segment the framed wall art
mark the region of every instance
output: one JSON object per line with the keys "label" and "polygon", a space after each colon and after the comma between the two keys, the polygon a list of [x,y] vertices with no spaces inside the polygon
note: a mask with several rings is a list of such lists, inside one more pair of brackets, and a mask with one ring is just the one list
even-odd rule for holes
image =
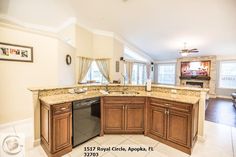
{"label": "framed wall art", "polygon": [[11,61],[29,62],[33,62],[33,47],[18,45],[6,43],[1,43],[0,41],[0,60]]}

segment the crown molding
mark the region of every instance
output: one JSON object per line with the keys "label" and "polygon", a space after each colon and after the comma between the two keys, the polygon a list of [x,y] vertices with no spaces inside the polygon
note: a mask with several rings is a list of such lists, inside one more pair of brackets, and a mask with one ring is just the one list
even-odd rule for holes
{"label": "crown molding", "polygon": [[48,32],[40,30],[41,31],[32,28],[28,28],[14,24],[5,23],[0,20],[0,26],[3,27],[10,29],[18,30],[21,31],[29,33],[31,33],[44,36],[48,37],[53,38],[56,40],[58,40],[58,42],[62,42],[67,45],[74,49],[75,49],[75,47],[59,37],[60,36],[56,33]]}
{"label": "crown molding", "polygon": [[69,18],[60,25],[57,27],[52,27],[43,25],[35,24],[24,22],[20,20],[18,20],[18,19],[7,15],[1,14],[0,15],[0,22],[4,23],[21,27],[27,29],[35,30],[40,31],[51,33],[53,33],[55,34],[59,32],[69,26],[73,24],[75,24],[77,23],[77,19],[74,17]]}
{"label": "crown molding", "polygon": [[144,51],[138,48],[132,44],[116,33],[115,32],[107,31],[96,29],[94,29],[82,23],[80,23],[78,22],[76,17],[72,17],[68,19],[59,26],[57,27],[52,27],[24,22],[8,15],[0,14],[0,25],[3,26],[21,30],[28,32],[35,33],[52,37],[55,37],[59,39],[58,33],[67,27],[73,24],[85,29],[89,31],[93,34],[111,37],[119,41],[125,45],[126,46],[135,51],[140,55],[146,58],[150,61],[153,61],[151,57],[147,55]]}
{"label": "crown molding", "polygon": [[72,25],[76,25],[77,23],[77,18],[75,17],[71,17],[69,18],[65,21],[59,26],[55,29],[57,33],[58,32],[59,32],[64,29]]}
{"label": "crown molding", "polygon": [[50,37],[55,38],[59,38],[59,36],[55,33],[50,32],[46,31],[39,30],[31,28],[20,26],[22,25],[18,25],[11,23],[7,23],[0,20],[0,26],[2,27],[18,30],[30,33],[32,33],[36,34]]}
{"label": "crown molding", "polygon": [[35,24],[24,22],[13,17],[6,15],[0,14],[0,22],[13,25],[21,27],[26,29],[30,29],[40,31],[54,33],[56,33],[56,29],[52,27],[41,25]]}
{"label": "crown molding", "polygon": [[113,37],[114,39],[114,34],[116,33],[113,32],[101,30],[95,29],[91,32],[94,34],[104,36]]}

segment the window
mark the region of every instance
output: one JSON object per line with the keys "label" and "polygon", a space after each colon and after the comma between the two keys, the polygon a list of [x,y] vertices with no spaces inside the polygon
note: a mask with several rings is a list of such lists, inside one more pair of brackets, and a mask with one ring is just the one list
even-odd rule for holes
{"label": "window", "polygon": [[157,71],[158,69],[158,83],[161,84],[170,84],[174,85],[175,83],[175,73],[176,69],[175,64],[171,63],[169,64],[158,64]]}
{"label": "window", "polygon": [[227,88],[236,89],[236,61],[223,61],[220,63],[220,67],[219,82],[219,87],[222,88]]}
{"label": "window", "polygon": [[143,62],[148,62],[148,60],[143,56],[136,51],[127,47],[125,47],[124,50],[124,58],[129,60],[133,60]]}
{"label": "window", "polygon": [[90,67],[90,68],[87,73],[83,81],[81,82],[93,81],[97,83],[107,83],[107,81],[101,73],[95,61],[93,61]]}
{"label": "window", "polygon": [[145,84],[147,78],[146,73],[146,64],[139,63],[135,63],[133,64],[132,79],[132,84]]}

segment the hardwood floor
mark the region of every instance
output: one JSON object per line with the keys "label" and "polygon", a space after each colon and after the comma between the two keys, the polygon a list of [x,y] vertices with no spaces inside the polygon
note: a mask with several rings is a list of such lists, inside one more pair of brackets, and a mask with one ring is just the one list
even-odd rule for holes
{"label": "hardwood floor", "polygon": [[208,105],[206,111],[205,119],[212,122],[219,123],[234,127],[236,128],[236,109],[233,105],[232,101],[228,99],[223,99],[217,98],[215,99],[210,99],[208,103]]}

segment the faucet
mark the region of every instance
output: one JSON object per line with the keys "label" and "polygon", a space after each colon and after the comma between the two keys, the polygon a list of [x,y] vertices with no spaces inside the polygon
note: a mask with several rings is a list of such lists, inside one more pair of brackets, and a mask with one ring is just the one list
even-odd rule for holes
{"label": "faucet", "polygon": [[127,88],[125,88],[125,78],[126,78],[124,74],[121,74],[123,78],[123,91],[127,90]]}
{"label": "faucet", "polygon": [[108,92],[109,91],[108,86],[108,82],[105,87],[106,91]]}

